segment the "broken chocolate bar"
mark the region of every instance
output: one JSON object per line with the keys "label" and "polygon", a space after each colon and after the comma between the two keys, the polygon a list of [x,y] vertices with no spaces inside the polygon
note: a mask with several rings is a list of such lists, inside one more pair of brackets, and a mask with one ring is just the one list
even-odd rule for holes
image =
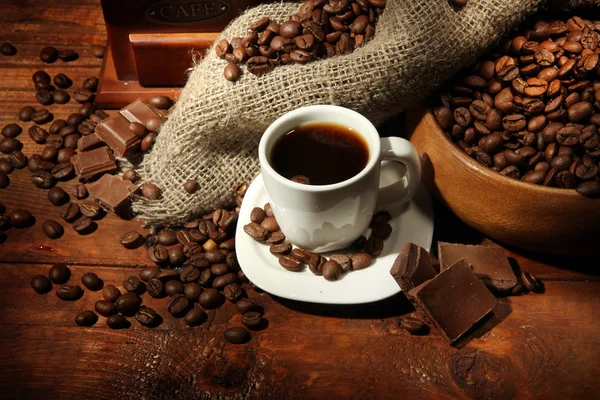
{"label": "broken chocolate bar", "polygon": [[108,147],[103,147],[92,150],[79,153],[71,157],[71,161],[80,180],[81,181],[89,181],[103,174],[107,173],[109,174],[117,171],[117,165],[112,153]]}
{"label": "broken chocolate bar", "polygon": [[138,122],[145,126],[150,131],[155,131],[157,130],[155,126],[157,117],[159,121],[164,121],[163,115],[154,107],[142,100],[139,99],[120,110],[120,114],[130,122]]}
{"label": "broken chocolate bar", "polygon": [[111,148],[118,156],[129,156],[139,152],[141,140],[141,138],[135,135],[129,128],[130,122],[125,118],[119,114],[118,114],[104,120],[97,125],[94,133]]}
{"label": "broken chocolate bar", "polygon": [[503,250],[497,247],[477,245],[467,245],[439,242],[438,245],[438,254],[440,261],[441,270],[447,269],[451,265],[455,263],[461,259],[465,259],[468,263],[472,265],[474,274],[483,281],[490,288],[500,291],[506,291],[511,289],[518,283],[517,279]]}
{"label": "broken chocolate bar", "polygon": [[131,195],[138,190],[138,186],[127,180],[123,180],[118,176],[105,174],[96,182],[86,185],[89,194],[93,198],[105,209],[110,212],[123,216],[127,214],[131,201]]}
{"label": "broken chocolate bar", "polygon": [[460,260],[431,279],[409,291],[408,297],[416,308],[426,316],[428,320],[436,326],[444,338],[450,343],[457,340],[496,306],[497,300],[481,280],[474,275],[468,262]]}
{"label": "broken chocolate bar", "polygon": [[105,145],[105,143],[94,133],[87,135],[83,136],[78,140],[77,145],[77,149],[81,152],[85,152]]}
{"label": "broken chocolate bar", "polygon": [[405,293],[424,282],[434,277],[437,273],[432,266],[432,261],[428,252],[424,249],[412,243],[406,243],[402,248],[399,254],[392,265],[390,272],[400,287]]}

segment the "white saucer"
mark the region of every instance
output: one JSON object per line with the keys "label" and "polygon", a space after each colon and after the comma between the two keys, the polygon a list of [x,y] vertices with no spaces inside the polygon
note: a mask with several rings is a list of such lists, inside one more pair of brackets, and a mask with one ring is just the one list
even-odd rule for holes
{"label": "white saucer", "polygon": [[[362,270],[345,273],[340,280],[333,282],[327,281],[321,276],[315,276],[306,266],[299,272],[288,271],[279,265],[278,258],[269,252],[269,245],[255,241],[243,231],[243,226],[249,223],[251,210],[255,207],[263,207],[269,200],[260,174],[251,184],[245,195],[240,212],[236,233],[236,252],[239,264],[247,277],[257,286],[267,292],[280,297],[300,301],[331,304],[357,304],[377,301],[391,296],[400,292],[400,288],[388,272],[405,242],[411,242],[430,250],[433,233],[433,208],[430,195],[422,184],[413,199],[409,202],[402,204],[394,203],[382,204],[378,201],[377,210],[387,210],[392,216],[390,223],[394,229],[391,236],[385,240],[383,251],[372,265]],[[399,175],[397,164],[384,162],[381,171],[380,186],[385,186],[397,180]]]}

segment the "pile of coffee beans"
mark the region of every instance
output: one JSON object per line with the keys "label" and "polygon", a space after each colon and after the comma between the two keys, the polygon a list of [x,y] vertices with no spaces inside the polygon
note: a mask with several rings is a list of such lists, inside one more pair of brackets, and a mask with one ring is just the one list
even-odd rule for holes
{"label": "pile of coffee beans", "polygon": [[306,0],[301,6],[298,12],[281,24],[273,22],[269,17],[261,18],[250,25],[250,32],[247,38],[235,37],[228,41],[224,39],[217,43],[215,50],[218,57],[225,59],[228,63],[224,71],[224,77],[230,81],[237,81],[242,74],[238,64],[245,64],[248,71],[253,74],[260,75],[267,73],[278,65],[297,64],[305,64],[315,59],[350,53],[373,38],[375,31],[375,25],[388,0]]}
{"label": "pile of coffee beans", "polygon": [[281,231],[272,211],[270,204],[266,203],[263,208],[255,207],[251,212],[250,218],[251,222],[244,226],[244,232],[255,240],[270,245],[269,252],[275,256],[279,257],[279,264],[287,270],[296,272],[302,270],[305,263],[313,274],[322,276],[329,281],[337,281],[343,273],[368,267],[383,250],[384,241],[392,234],[392,228],[389,222],[392,216],[386,211],[379,211],[373,216],[370,224],[371,234],[368,239],[364,236],[360,236],[352,245],[353,254],[349,255],[342,253],[333,254],[328,259],[320,254],[312,253],[300,248],[294,247],[291,243],[286,241],[285,235]]}
{"label": "pile of coffee beans", "polygon": [[533,27],[508,39],[474,66],[466,70],[450,83],[433,110],[438,123],[464,152],[486,166],[506,176],[530,183],[553,187],[575,189],[583,196],[600,198],[600,136],[598,132],[600,125],[600,50],[599,41],[600,24],[576,16],[564,21],[537,21]]}

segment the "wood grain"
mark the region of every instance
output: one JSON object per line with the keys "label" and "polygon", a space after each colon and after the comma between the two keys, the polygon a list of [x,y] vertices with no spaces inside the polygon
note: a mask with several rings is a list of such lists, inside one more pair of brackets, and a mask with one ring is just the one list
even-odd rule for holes
{"label": "wood grain", "polygon": [[[48,202],[45,191],[32,186],[28,169],[12,172],[10,187],[0,190],[0,200],[9,210],[20,207],[29,209],[36,218],[36,225],[25,229],[10,228],[0,248],[0,398],[15,399],[165,399],[170,398],[193,399],[321,399],[325,398],[384,399],[542,398],[546,399],[593,398],[600,396],[599,341],[600,278],[596,259],[557,257],[504,248],[516,267],[529,271],[544,281],[545,294],[501,298],[495,312],[456,346],[448,346],[434,330],[425,336],[413,337],[397,326],[400,317],[414,312],[403,294],[376,303],[353,306],[331,306],[293,302],[247,288],[248,296],[264,304],[269,327],[254,334],[247,345],[230,345],[222,339],[226,328],[240,325],[240,317],[231,303],[209,313],[209,318],[202,326],[191,328],[165,312],[167,299],[153,299],[143,294],[144,304],[154,307],[164,320],[156,329],[143,328],[134,319],[129,329],[114,331],[107,328],[103,316],[94,327],[82,328],[73,324],[76,313],[92,308],[101,293],[87,291],[78,302],[61,302],[53,292],[39,296],[29,287],[32,275],[46,274],[51,264],[58,261],[71,262],[72,282],[79,282],[84,272],[95,272],[106,282],[122,287],[122,281],[136,271],[136,266],[150,264],[144,249],[126,250],[118,244],[118,236],[131,229],[145,232],[136,220],[124,221],[109,214],[98,222],[97,232],[80,237],[59,216],[59,209]],[[63,71],[75,81],[70,93],[88,77],[98,75],[101,62],[91,56],[90,45],[103,43],[106,37],[98,0],[28,1],[0,0],[0,37],[15,44],[20,53],[13,57],[0,57],[0,127],[15,120],[20,107],[35,103],[31,74],[41,68],[53,75]],[[498,245],[468,227],[436,203],[435,239],[452,242]],[[38,60],[39,51],[46,44],[74,48],[81,57],[75,62],[45,65]],[[50,241],[40,230],[44,218],[56,219],[66,228],[64,237]],[[80,107],[72,100],[68,105],[47,107],[59,118],[65,118]],[[42,150],[25,134],[20,135],[27,156]],[[389,129],[397,134],[399,123],[392,123]],[[68,191],[74,182],[58,183]],[[30,123],[22,123],[25,132]]]}

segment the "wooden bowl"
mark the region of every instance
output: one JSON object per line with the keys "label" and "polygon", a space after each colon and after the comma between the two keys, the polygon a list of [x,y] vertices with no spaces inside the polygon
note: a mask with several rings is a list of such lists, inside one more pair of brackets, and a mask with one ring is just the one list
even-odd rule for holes
{"label": "wooden bowl", "polygon": [[530,250],[556,254],[585,255],[600,254],[600,199],[587,198],[570,189],[551,188],[524,182],[506,177],[480,164],[460,150],[444,133],[429,108],[423,105],[409,111],[407,119],[408,137],[423,158],[423,180],[435,196],[444,203],[464,222],[488,237],[503,243]]}

